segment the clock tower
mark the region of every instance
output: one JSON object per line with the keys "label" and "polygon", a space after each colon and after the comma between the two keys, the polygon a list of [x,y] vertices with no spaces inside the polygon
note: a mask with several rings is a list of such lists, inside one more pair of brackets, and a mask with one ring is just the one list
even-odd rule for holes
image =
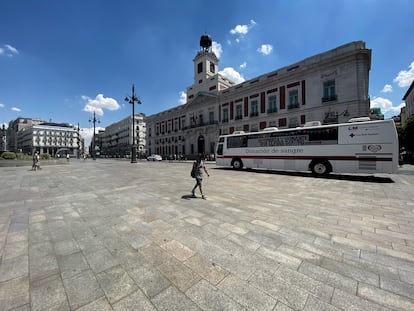
{"label": "clock tower", "polygon": [[208,93],[217,95],[219,91],[223,90],[234,85],[234,82],[231,81],[220,75],[218,66],[219,60],[212,50],[212,38],[207,34],[203,34],[200,39],[200,49],[193,60],[194,68],[194,84],[187,88],[187,102],[192,101],[200,93]]}
{"label": "clock tower", "polygon": [[202,84],[217,74],[218,68],[218,63],[219,61],[217,57],[211,49],[212,45],[212,38],[207,34],[203,34],[200,39],[200,50],[197,54],[193,61],[194,63],[194,85]]}

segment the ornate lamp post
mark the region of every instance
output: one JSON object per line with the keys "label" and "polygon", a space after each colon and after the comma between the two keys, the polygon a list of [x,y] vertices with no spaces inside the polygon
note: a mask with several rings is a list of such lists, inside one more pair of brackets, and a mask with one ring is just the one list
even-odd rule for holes
{"label": "ornate lamp post", "polygon": [[77,128],[75,128],[77,132],[77,145],[78,149],[77,154],[77,159],[80,159],[81,147],[81,143],[80,130],[81,130],[79,125],[79,121],[77,124]]}
{"label": "ornate lamp post", "polygon": [[132,96],[129,96],[125,97],[125,101],[132,105],[132,137],[131,156],[131,163],[137,163],[136,154],[135,135],[135,116],[134,107],[135,101],[137,104],[141,104],[140,98],[135,95],[134,84],[132,86]]}
{"label": "ornate lamp post", "polygon": [[95,126],[96,122],[100,123],[100,120],[96,119],[95,110],[94,113],[93,119],[89,119],[89,122],[93,122],[94,129],[93,130],[92,148],[92,152],[93,160],[96,160],[95,142]]}
{"label": "ornate lamp post", "polygon": [[336,112],[336,123],[339,123],[339,117],[342,116],[346,117],[349,116],[349,113],[347,109],[344,110],[344,111],[338,114],[338,112]]}

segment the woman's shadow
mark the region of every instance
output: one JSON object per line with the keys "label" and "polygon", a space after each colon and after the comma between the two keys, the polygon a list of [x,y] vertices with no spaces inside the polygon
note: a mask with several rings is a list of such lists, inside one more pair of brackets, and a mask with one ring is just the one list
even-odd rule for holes
{"label": "woman's shadow", "polygon": [[184,195],[180,198],[183,199],[189,200],[192,199],[196,199],[198,198],[194,196],[191,194],[187,194],[189,195]]}

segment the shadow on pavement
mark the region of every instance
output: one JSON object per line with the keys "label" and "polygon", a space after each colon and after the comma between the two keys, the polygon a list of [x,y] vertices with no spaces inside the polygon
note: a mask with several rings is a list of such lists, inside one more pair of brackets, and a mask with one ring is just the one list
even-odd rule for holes
{"label": "shadow on pavement", "polygon": [[[257,169],[245,169],[243,170],[239,170],[239,172],[250,172],[262,174],[271,174],[293,176],[297,176],[311,178],[334,179],[339,180],[356,181],[361,182],[384,183],[395,183],[390,177],[382,177],[370,175],[361,175],[339,174],[330,174],[326,176],[314,176],[312,173],[308,172],[284,171],[277,170]],[[223,170],[234,171],[233,168],[227,168],[217,167],[216,169]]]}
{"label": "shadow on pavement", "polygon": [[190,195],[184,195],[180,198],[183,199],[189,200],[192,199],[197,199],[197,197],[193,197],[192,194],[188,194]]}

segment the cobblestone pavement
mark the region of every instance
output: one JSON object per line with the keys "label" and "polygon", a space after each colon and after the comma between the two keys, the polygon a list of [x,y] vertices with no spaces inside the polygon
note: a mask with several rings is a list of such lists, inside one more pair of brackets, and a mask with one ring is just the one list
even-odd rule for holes
{"label": "cobblestone pavement", "polygon": [[134,164],[125,161],[99,160],[73,160],[67,165],[44,166],[41,171],[33,172],[27,167],[0,167],[0,310],[76,310],[80,311],[99,310],[331,310],[414,310],[414,167],[406,165],[396,174],[362,178],[350,175],[315,178],[308,174],[266,173],[255,171],[237,171],[216,168],[214,164],[208,164],[211,178],[205,178],[204,187],[208,199],[191,198],[190,191],[194,182],[190,177],[191,163],[141,162]]}

